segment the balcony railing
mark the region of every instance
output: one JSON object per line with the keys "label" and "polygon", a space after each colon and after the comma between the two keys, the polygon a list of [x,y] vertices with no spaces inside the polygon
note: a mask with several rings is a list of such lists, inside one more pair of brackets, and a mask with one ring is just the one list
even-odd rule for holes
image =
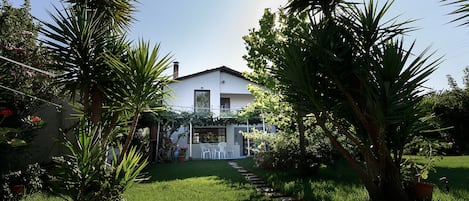
{"label": "balcony railing", "polygon": [[241,107],[237,108],[225,108],[215,107],[211,106],[210,108],[203,108],[199,107],[195,108],[192,106],[179,106],[169,105],[170,109],[176,112],[196,112],[211,113],[214,117],[227,118],[234,117],[237,113],[238,111],[242,109]]}

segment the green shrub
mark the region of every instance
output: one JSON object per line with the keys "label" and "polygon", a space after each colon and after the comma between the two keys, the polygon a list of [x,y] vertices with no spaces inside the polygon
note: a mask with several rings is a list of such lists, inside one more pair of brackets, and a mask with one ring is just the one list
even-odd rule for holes
{"label": "green shrub", "polygon": [[[302,158],[300,155],[300,150],[298,137],[294,135],[289,135],[285,133],[279,132],[275,134],[264,133],[260,131],[254,130],[248,134],[246,132],[244,135],[254,140],[253,144],[258,145],[252,150],[255,154],[255,159],[256,166],[266,169],[285,169],[298,168],[301,163]],[[331,147],[329,142],[322,136],[318,133],[309,132],[307,135],[307,141],[308,141],[306,149],[305,163],[310,167],[314,167],[315,170],[320,164],[327,164],[331,162],[333,157],[332,147]]]}
{"label": "green shrub", "polygon": [[132,184],[142,170],[148,163],[142,159],[141,153],[137,153],[133,146],[120,163],[117,162],[118,155],[112,150],[113,159],[110,163],[106,163],[108,153],[107,148],[109,144],[107,141],[103,141],[100,135],[103,129],[98,126],[90,126],[83,120],[82,120],[73,141],[68,139],[64,134],[64,144],[70,153],[69,155],[53,158],[54,162],[57,164],[57,168],[53,174],[52,183],[52,191],[65,199],[78,200],[122,200],[124,191]]}
{"label": "green shrub", "polygon": [[[36,164],[31,164],[27,166],[24,170],[12,171],[8,173],[2,175],[0,179],[1,188],[0,189],[0,197],[3,200],[16,200],[21,199],[24,194],[30,194],[38,192],[42,190],[44,183],[42,178],[45,174],[45,170],[41,168],[39,164],[35,163]],[[14,194],[16,193],[11,192],[11,187],[16,185],[24,185],[25,191],[19,194]]]}

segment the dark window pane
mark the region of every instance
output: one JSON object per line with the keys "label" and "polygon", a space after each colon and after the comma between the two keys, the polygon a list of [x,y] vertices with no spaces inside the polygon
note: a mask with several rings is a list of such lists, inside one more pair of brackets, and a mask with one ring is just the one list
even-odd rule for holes
{"label": "dark window pane", "polygon": [[197,112],[210,112],[210,91],[208,90],[195,90],[194,93],[194,111]]}
{"label": "dark window pane", "polygon": [[226,129],[224,128],[194,128],[193,134],[194,133],[192,142],[193,144],[202,143],[213,143],[226,142]]}

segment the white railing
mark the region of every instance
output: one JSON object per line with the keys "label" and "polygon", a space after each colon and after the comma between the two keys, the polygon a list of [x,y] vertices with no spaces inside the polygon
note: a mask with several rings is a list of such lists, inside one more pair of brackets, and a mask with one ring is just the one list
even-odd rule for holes
{"label": "white railing", "polygon": [[[227,118],[232,117],[237,114],[237,112],[241,110],[242,108],[243,107],[231,108],[224,108],[211,106],[210,108],[205,108],[197,107],[197,110],[202,111],[208,111],[215,117]],[[171,110],[175,112],[190,112],[188,113],[194,112],[196,108],[193,106],[181,106],[171,105],[167,105],[170,111]]]}

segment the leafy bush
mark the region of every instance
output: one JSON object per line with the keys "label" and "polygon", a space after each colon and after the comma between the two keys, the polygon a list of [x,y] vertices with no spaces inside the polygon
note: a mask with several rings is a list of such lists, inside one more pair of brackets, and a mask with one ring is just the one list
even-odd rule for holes
{"label": "leafy bush", "polygon": [[[253,130],[252,132],[243,134],[247,137],[253,139],[256,146],[253,150],[255,154],[255,160],[256,166],[267,169],[273,168],[278,169],[285,169],[298,168],[298,166],[301,162],[299,143],[298,139],[294,134],[293,136],[285,133],[279,132],[275,134],[264,133],[261,131]],[[310,167],[314,168],[319,166],[319,164],[326,164],[331,162],[333,157],[332,147],[331,147],[329,142],[322,136],[318,133],[310,132],[307,135],[308,146],[306,148],[306,154],[305,163]]]}
{"label": "leafy bush", "polygon": [[64,134],[64,144],[70,153],[69,155],[53,158],[57,165],[57,169],[53,174],[52,182],[54,192],[66,199],[77,200],[123,200],[122,193],[136,180],[138,175],[147,164],[146,160],[142,160],[142,156],[133,146],[120,163],[117,162],[118,154],[112,150],[110,151],[113,156],[113,160],[109,163],[106,163],[108,153],[107,148],[109,144],[107,141],[103,141],[99,134],[104,130],[98,126],[90,126],[83,120],[82,120],[73,141],[68,139]]}
{"label": "leafy bush", "polygon": [[[42,190],[44,182],[42,179],[45,173],[45,170],[41,168],[39,164],[35,163],[36,164],[31,164],[27,166],[24,170],[13,171],[2,175],[0,181],[1,185],[0,192],[0,197],[3,200],[19,200],[25,194],[23,193],[30,194],[41,191]],[[17,185],[24,185],[25,190],[26,191],[20,194],[16,194],[11,191],[11,187]]]}

